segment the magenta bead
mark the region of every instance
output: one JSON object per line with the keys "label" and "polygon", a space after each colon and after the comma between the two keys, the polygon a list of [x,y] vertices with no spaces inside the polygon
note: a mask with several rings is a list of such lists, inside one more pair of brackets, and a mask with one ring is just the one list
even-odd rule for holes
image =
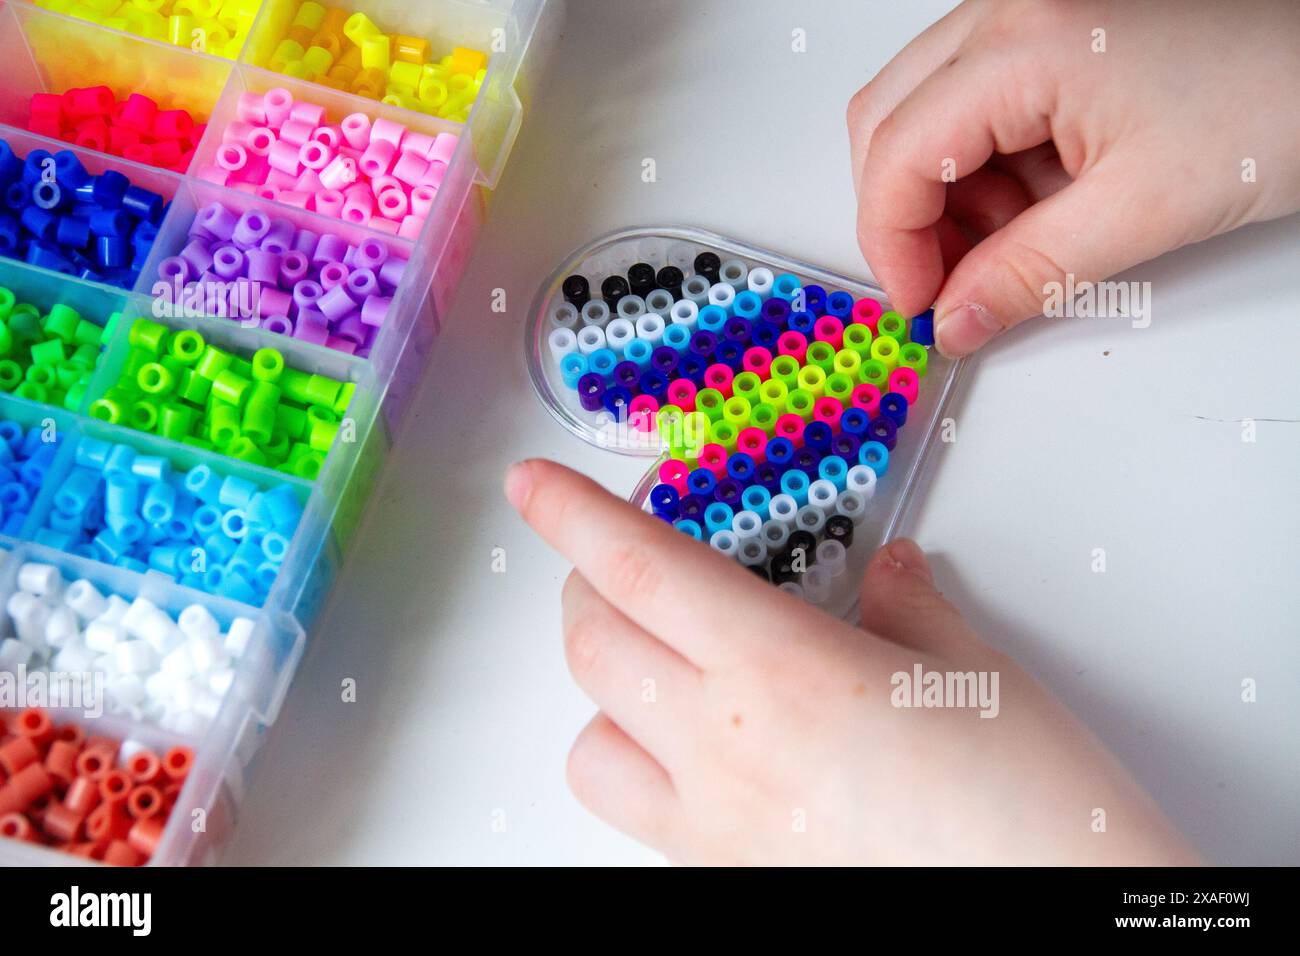
{"label": "magenta bead", "polygon": [[292,310],[293,298],[288,292],[272,285],[258,286],[257,303],[257,314],[265,316],[286,315]]}

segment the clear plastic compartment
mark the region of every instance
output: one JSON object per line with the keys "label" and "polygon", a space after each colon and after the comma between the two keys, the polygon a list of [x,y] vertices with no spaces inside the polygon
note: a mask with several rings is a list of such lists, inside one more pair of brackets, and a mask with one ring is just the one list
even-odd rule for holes
{"label": "clear plastic compartment", "polygon": [[[592,299],[599,299],[601,280],[612,274],[625,275],[632,264],[646,262],[658,269],[669,264],[681,269],[688,282],[693,275],[696,255],[712,251],[723,261],[738,259],[750,269],[762,265],[777,275],[792,273],[804,284],[815,283],[829,292],[844,290],[856,299],[873,298],[887,307],[882,289],[780,254],[697,229],[670,227],[648,227],[617,231],[574,251],[545,281],[532,304],[526,331],[526,359],[532,381],[546,409],[565,429],[590,444],[619,453],[656,459],[630,496],[631,501],[649,512],[649,493],[659,481],[659,465],[668,458],[654,430],[642,431],[603,410],[592,413],[582,408],[575,390],[564,384],[558,360],[552,355],[547,338],[555,327],[551,311],[565,301],[560,287],[567,276],[581,274],[589,281]],[[821,605],[836,616],[851,617],[856,614],[858,585],[867,560],[880,544],[899,534],[922,480],[931,449],[940,439],[940,428],[962,366],[930,348],[917,402],[909,406],[906,424],[898,430],[897,445],[889,454],[888,467],[875,486],[865,517],[855,530],[845,572],[832,579],[831,594]]]}

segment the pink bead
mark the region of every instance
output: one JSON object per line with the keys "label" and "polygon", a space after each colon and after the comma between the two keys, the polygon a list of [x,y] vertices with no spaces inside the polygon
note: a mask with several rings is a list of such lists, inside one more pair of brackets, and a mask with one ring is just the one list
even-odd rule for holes
{"label": "pink bead", "polygon": [[329,290],[346,282],[349,275],[349,268],[341,262],[327,263],[319,272],[319,281],[323,289]]}
{"label": "pink bead", "polygon": [[279,202],[293,206],[302,209],[307,209],[309,203],[312,198],[312,194],[306,192],[291,190],[282,190],[276,198]]}
{"label": "pink bead", "polygon": [[233,142],[242,145],[246,144],[248,136],[254,129],[258,128],[247,122],[237,120],[227,125],[222,132],[222,143],[228,143]]}
{"label": "pink bead", "polygon": [[208,164],[203,166],[199,169],[197,174],[200,179],[220,185],[226,185],[229,178],[229,171],[217,165],[212,164]]}
{"label": "pink bead", "polygon": [[227,182],[228,187],[244,193],[255,194],[259,188],[256,184],[246,181]]}
{"label": "pink bead", "polygon": [[428,175],[430,164],[413,152],[403,151],[394,165],[392,171],[393,177],[410,186],[418,185],[423,182],[424,177]]}
{"label": "pink bead", "polygon": [[272,147],[267,158],[272,168],[277,169],[294,177],[295,181],[301,170],[301,165],[298,158],[299,148],[289,143],[282,141],[277,141]]}
{"label": "pink bead", "polygon": [[264,127],[255,127],[249,134],[244,144],[250,153],[261,156],[266,156],[276,141],[276,137],[272,131]]}
{"label": "pink bead", "polygon": [[906,366],[901,366],[894,369],[890,374],[888,382],[889,390],[903,396],[910,405],[916,402],[919,392],[919,379],[915,370]]}
{"label": "pink bead", "polygon": [[263,316],[287,315],[292,305],[292,297],[290,293],[268,283],[258,285],[258,300],[256,307],[259,314]]}
{"label": "pink bead", "polygon": [[251,92],[244,92],[238,97],[236,110],[238,119],[256,125],[264,125],[267,121],[263,95]]}
{"label": "pink bead", "polygon": [[662,463],[658,473],[660,482],[667,484],[674,488],[680,495],[688,494],[687,483],[688,468],[683,461],[670,458]]}
{"label": "pink bead", "polygon": [[235,143],[222,145],[217,151],[216,160],[218,166],[229,172],[243,169],[248,162],[248,151],[242,146]]}
{"label": "pink bead", "polygon": [[315,194],[314,205],[315,211],[323,215],[337,218],[341,217],[345,199],[342,192],[332,189],[327,189]]}
{"label": "pink bead", "polygon": [[293,105],[293,97],[287,89],[281,88],[273,88],[265,93],[263,97],[263,106],[265,113],[265,123],[274,129],[278,130],[286,120]]}
{"label": "pink bead", "polygon": [[396,188],[400,190],[405,191],[403,183],[395,177],[391,175],[385,175],[371,178],[369,183],[372,193],[377,196],[386,190],[392,188]]}
{"label": "pink bead", "polygon": [[294,186],[294,190],[309,193],[313,196],[324,189],[321,183],[318,174],[314,169],[308,168],[299,176]]}
{"label": "pink bead", "polygon": [[328,348],[348,354],[354,354],[357,347],[356,343],[348,339],[335,336],[328,336],[324,344]]}
{"label": "pink bead", "polygon": [[312,124],[290,118],[282,125],[279,135],[279,139],[290,143],[296,147],[300,147],[309,140],[316,127]]}
{"label": "pink bead", "polygon": [[436,189],[425,184],[414,188],[411,193],[411,209],[414,216],[425,217],[430,213],[436,194]]}
{"label": "pink bead", "polygon": [[255,195],[262,199],[270,201],[277,201],[280,194],[280,190],[273,186],[264,184],[260,185],[250,184],[254,187],[253,191]]}
{"label": "pink bead", "polygon": [[117,124],[141,133],[151,130],[158,108],[156,103],[148,97],[137,93],[132,93],[122,106],[116,119]]}
{"label": "pink bead", "polygon": [[361,149],[356,149],[352,147],[346,143],[339,147],[337,154],[351,159],[355,162],[359,163],[361,157],[363,152]]}
{"label": "pink bead", "polygon": [[294,121],[308,123],[313,129],[322,125],[325,119],[325,109],[315,104],[300,101],[293,104],[289,112],[290,119]]}
{"label": "pink bead", "polygon": [[369,146],[371,125],[369,117],[362,113],[354,113],[344,118],[340,125],[341,133],[348,145],[356,149],[362,150]]}
{"label": "pink bead", "polygon": [[743,366],[745,370],[758,374],[761,380],[769,379],[772,356],[768,349],[756,346],[746,350],[743,356]]}
{"label": "pink bead", "polygon": [[408,214],[409,205],[405,193],[398,189],[390,188],[378,195],[378,210],[380,215],[390,220],[399,220]]}
{"label": "pink bead", "polygon": [[721,392],[724,398],[730,398],[732,393],[732,383],[734,376],[733,370],[725,364],[718,363],[708,367],[705,372],[705,386]]}
{"label": "pink bead", "polygon": [[308,141],[301,145],[298,155],[300,163],[310,171],[322,170],[334,159],[332,150],[326,145],[317,141]]}
{"label": "pink bead", "polygon": [[843,344],[843,323],[834,316],[824,316],[816,320],[814,327],[814,340],[828,343],[837,351],[841,349]]}
{"label": "pink bead", "polygon": [[766,433],[762,428],[750,427],[741,430],[737,437],[737,450],[752,457],[757,463],[761,464],[765,462],[765,451],[768,438]]}
{"label": "pink bead", "polygon": [[378,140],[372,142],[362,155],[359,165],[359,170],[367,176],[372,178],[383,175],[390,170],[396,150],[392,144],[384,140]]}
{"label": "pink bead", "polygon": [[685,412],[691,412],[695,410],[695,403],[698,390],[692,380],[684,378],[678,378],[671,382],[666,392],[666,402],[681,409]]}
{"label": "pink bead", "polygon": [[324,345],[328,338],[328,327],[322,322],[311,321],[306,317],[300,315],[294,329],[293,337],[311,343]]}
{"label": "pink bead", "polygon": [[868,326],[875,335],[877,329],[877,323],[883,312],[881,304],[876,299],[864,298],[856,301],[852,309],[851,318],[853,323]]}
{"label": "pink bead", "polygon": [[839,421],[844,409],[842,404],[838,399],[828,396],[824,396],[814,401],[813,420],[827,423],[833,430],[838,430]]}
{"label": "pink bead", "polygon": [[272,168],[268,170],[264,179],[264,183],[277,189],[291,189],[296,188],[298,177],[287,173],[278,169]]}
{"label": "pink bead", "polygon": [[330,147],[332,151],[336,150],[344,140],[341,129],[336,126],[319,126],[312,134],[311,139],[316,141],[321,142]]}
{"label": "pink bead", "polygon": [[414,152],[427,161],[435,142],[435,137],[424,133],[408,130],[402,142],[402,151]]}
{"label": "pink bead", "polygon": [[366,224],[371,230],[391,235],[397,235],[399,230],[399,223],[392,220],[376,217],[369,220]]}
{"label": "pink bead", "polygon": [[401,220],[398,231],[398,235],[403,238],[414,240],[418,238],[424,226],[426,218],[422,216],[412,215],[407,215]]}
{"label": "pink bead", "polygon": [[869,417],[873,418],[878,414],[881,394],[877,387],[869,383],[863,383],[856,386],[851,393],[851,406],[865,411]]}
{"label": "pink bead", "polygon": [[320,172],[320,178],[323,186],[329,190],[340,190],[353,184],[357,178],[357,170],[356,163],[346,156],[338,155]]}
{"label": "pink bead", "polygon": [[232,175],[232,179],[236,179],[257,185],[265,181],[269,171],[269,167],[266,157],[250,153],[244,166]]}
{"label": "pink bead", "polygon": [[439,133],[427,157],[431,163],[449,164],[459,142],[458,136],[450,133]]}
{"label": "pink bead", "polygon": [[365,224],[369,222],[373,211],[373,200],[367,188],[360,184],[354,184],[345,194],[346,198],[342,210],[342,218],[346,221],[358,224]]}
{"label": "pink bead", "polygon": [[373,121],[370,131],[369,144],[373,146],[377,142],[385,142],[389,144],[396,150],[401,146],[403,138],[406,132],[406,127],[402,124],[383,118],[378,118]]}
{"label": "pink bead", "polygon": [[659,408],[659,402],[650,394],[640,394],[633,398],[628,407],[628,423],[635,429],[642,432],[649,432],[656,426],[656,413]]}
{"label": "pink bead", "polygon": [[430,186],[436,189],[440,186],[445,176],[447,170],[446,166],[438,163],[430,162],[428,171],[420,181],[420,185],[425,185]]}

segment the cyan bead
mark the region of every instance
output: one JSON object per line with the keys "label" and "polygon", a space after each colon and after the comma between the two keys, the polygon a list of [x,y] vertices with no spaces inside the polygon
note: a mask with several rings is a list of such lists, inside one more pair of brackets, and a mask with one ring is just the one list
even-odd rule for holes
{"label": "cyan bead", "polygon": [[169,480],[171,472],[171,465],[166,459],[159,456],[143,456],[137,455],[131,466],[132,475],[145,480],[155,482]]}
{"label": "cyan bead", "polygon": [[141,512],[144,518],[152,524],[160,524],[170,521],[174,513],[177,495],[176,489],[165,481],[155,480],[149,486],[141,506]]}
{"label": "cyan bead", "polygon": [[245,509],[253,495],[259,492],[256,483],[230,474],[221,483],[218,495],[218,503],[225,508]]}
{"label": "cyan bead", "polygon": [[102,470],[113,447],[110,442],[84,436],[77,444],[74,459],[76,464],[83,467]]}
{"label": "cyan bead", "polygon": [[808,490],[810,482],[807,475],[798,469],[791,469],[784,474],[781,479],[781,492],[793,498],[800,507],[808,503]]}
{"label": "cyan bead", "polygon": [[196,534],[206,539],[221,529],[222,513],[216,506],[209,504],[204,504],[196,509],[192,517],[193,524]]}
{"label": "cyan bead", "polygon": [[222,480],[206,465],[199,465],[187,472],[185,478],[185,488],[196,497],[207,504],[214,505],[219,503]]}

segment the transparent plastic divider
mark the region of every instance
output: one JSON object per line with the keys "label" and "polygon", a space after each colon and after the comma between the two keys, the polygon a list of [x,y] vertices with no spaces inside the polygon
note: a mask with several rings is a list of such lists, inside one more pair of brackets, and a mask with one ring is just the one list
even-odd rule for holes
{"label": "transparent plastic divider", "polygon": [[[9,76],[0,100],[0,119],[15,125],[25,125],[29,97],[36,92],[58,92],[89,85],[108,85],[119,99],[134,91],[153,97],[162,109],[182,108],[190,112],[196,123],[206,122],[233,65],[233,61],[119,31],[21,2],[8,2],[0,13],[0,49]],[[19,59],[20,47],[26,62]],[[6,22],[17,29],[7,29]]]}
{"label": "transparent plastic divider", "polygon": [[54,304],[63,304],[71,307],[87,319],[103,327],[112,314],[127,308],[131,298],[129,291],[30,265],[20,260],[0,257],[0,285],[9,288],[15,295],[17,302],[26,302],[40,307],[44,315]]}
{"label": "transparent plastic divider", "polygon": [[16,153],[24,157],[34,150],[45,150],[51,153],[67,150],[76,155],[89,173],[96,176],[110,168],[128,177],[133,184],[158,193],[169,202],[179,189],[183,180],[182,174],[137,162],[118,156],[82,147],[68,141],[51,138],[30,131],[23,127],[7,123],[0,123],[0,140],[6,140]]}

